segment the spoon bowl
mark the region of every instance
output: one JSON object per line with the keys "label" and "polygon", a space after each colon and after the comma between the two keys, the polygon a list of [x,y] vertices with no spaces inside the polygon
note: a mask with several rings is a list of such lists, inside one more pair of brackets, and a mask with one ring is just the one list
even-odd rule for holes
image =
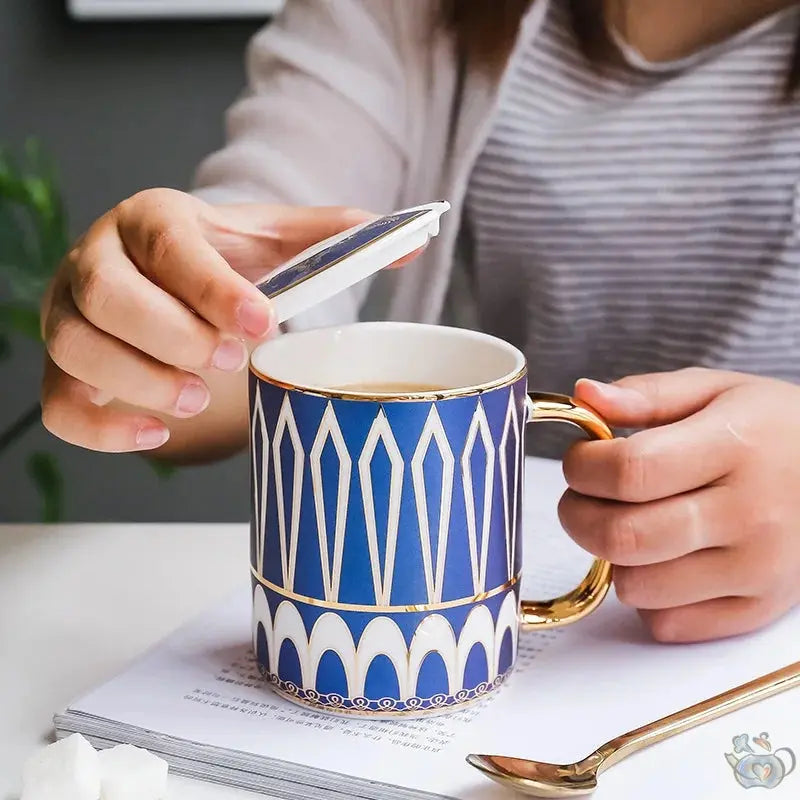
{"label": "spoon bowl", "polygon": [[[470,754],[467,758],[468,763],[490,778],[505,786],[515,788],[519,793],[541,798],[560,798],[584,796],[593,792],[597,786],[597,759],[589,759],[569,765],[561,765],[509,757]],[[586,764],[591,760],[595,761],[593,765]]]}

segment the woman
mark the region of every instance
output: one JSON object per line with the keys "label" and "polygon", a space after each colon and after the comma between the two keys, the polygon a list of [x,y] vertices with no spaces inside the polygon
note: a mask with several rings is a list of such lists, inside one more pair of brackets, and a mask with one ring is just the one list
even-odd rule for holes
{"label": "woman", "polygon": [[[659,640],[690,641],[737,634],[767,624],[800,600],[800,421],[794,411],[800,403],[800,242],[797,237],[800,106],[793,96],[800,66],[796,44],[800,15],[790,0],[637,0],[601,3],[582,0],[407,2],[396,0],[291,0],[284,16],[257,36],[249,52],[250,91],[229,113],[229,144],[200,166],[194,195],[155,189],[126,200],[95,223],[64,260],[42,311],[49,354],[43,393],[43,421],[53,433],[80,445],[111,452],[156,449],[166,459],[214,458],[246,444],[245,360],[248,346],[274,333],[269,306],[249,280],[315,241],[368,217],[356,207],[378,212],[442,197],[454,205],[441,234],[418,260],[373,284],[373,303],[389,298],[382,316],[421,320],[479,324],[525,349],[537,384],[567,391],[585,375],[617,382],[580,381],[574,391],[619,427],[644,429],[627,439],[573,445],[564,463],[570,490],[561,502],[561,521],[580,546],[615,563],[617,594],[638,609]],[[296,328],[357,318],[367,287],[362,285],[293,321]]]}

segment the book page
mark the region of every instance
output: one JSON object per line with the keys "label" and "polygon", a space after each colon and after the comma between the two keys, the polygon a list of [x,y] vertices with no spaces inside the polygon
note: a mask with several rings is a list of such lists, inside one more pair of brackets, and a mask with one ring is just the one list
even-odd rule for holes
{"label": "book page", "polygon": [[[796,614],[753,636],[696,646],[662,646],[650,642],[635,613],[611,598],[594,615],[576,625],[552,632],[521,634],[518,666],[508,683],[492,696],[465,711],[414,721],[381,722],[323,715],[289,703],[274,695],[258,674],[250,650],[250,591],[243,593],[176,634],[115,679],[74,704],[71,709],[192,742],[463,800],[507,796],[463,761],[469,752],[499,753],[561,762],[579,759],[611,737],[798,659],[799,618]],[[636,756],[605,774],[596,798],[734,798],[742,791],[724,754],[731,752],[733,735],[768,731],[776,747],[792,747],[800,754],[800,733],[795,722],[800,710],[800,695],[789,693],[719,720]],[[528,477],[527,520],[524,593],[551,594],[570,589],[580,578],[590,559],[571,544],[556,523],[555,503],[563,485],[556,464],[532,462]],[[800,782],[789,775],[770,797],[796,797]],[[680,768],[666,768],[671,757]]]}

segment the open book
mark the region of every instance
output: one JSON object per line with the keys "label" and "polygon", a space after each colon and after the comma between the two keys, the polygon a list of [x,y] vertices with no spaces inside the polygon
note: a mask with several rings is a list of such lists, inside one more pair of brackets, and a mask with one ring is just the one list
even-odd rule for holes
{"label": "open book", "polygon": [[[566,763],[581,758],[609,738],[799,659],[800,614],[793,613],[766,630],[747,637],[693,646],[664,646],[650,642],[636,614],[610,597],[594,615],[570,628],[520,636],[518,667],[507,685],[478,705],[454,714],[415,721],[380,722],[326,716],[291,705],[274,695],[259,675],[251,655],[250,610],[247,565],[242,564],[242,592],[173,635],[112,680],[77,701],[54,719],[58,735],[81,732],[99,748],[123,742],[145,747],[167,759],[175,772],[285,798],[459,798],[463,800],[488,800],[510,796],[464,763],[468,752],[497,753]],[[744,796],[733,769],[740,755],[732,740],[742,734],[800,754],[800,692],[788,692],[668,740],[624,761],[603,775],[595,798],[711,800]],[[555,509],[563,484],[558,464],[530,460],[527,475],[524,593],[541,597],[566,590],[578,581],[589,560],[559,529]],[[788,773],[769,797],[800,797],[800,774]]]}

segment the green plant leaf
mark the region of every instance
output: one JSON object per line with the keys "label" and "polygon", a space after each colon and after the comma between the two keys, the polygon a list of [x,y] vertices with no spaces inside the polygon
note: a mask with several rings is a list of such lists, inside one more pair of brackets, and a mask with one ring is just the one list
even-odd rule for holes
{"label": "green plant leaf", "polygon": [[147,461],[155,473],[162,479],[169,479],[178,471],[178,467],[168,462],[152,458],[148,458]]}
{"label": "green plant leaf", "polygon": [[69,227],[61,190],[59,172],[53,159],[38,139],[28,139],[25,148],[29,173],[24,180],[30,202],[37,212],[35,219],[38,228],[42,274],[50,275],[55,267],[69,247]]}
{"label": "green plant leaf", "polygon": [[12,154],[8,147],[0,146],[0,194],[19,202],[24,201],[24,194],[18,178],[20,169],[18,161]]}
{"label": "green plant leaf", "polygon": [[[4,273],[11,295],[17,302],[37,307],[48,283],[48,277],[34,274],[9,262],[0,261],[0,272]],[[0,253],[2,253],[2,243],[0,243]]]}
{"label": "green plant leaf", "polygon": [[42,521],[46,523],[58,522],[62,518],[63,502],[63,477],[57,462],[52,454],[45,452],[40,451],[30,454],[27,463],[27,472],[38,489],[42,503]]}
{"label": "green plant leaf", "polygon": [[29,300],[32,294],[37,299],[69,245],[69,236],[67,216],[59,183],[58,172],[52,159],[37,140],[31,139],[25,145],[25,158],[21,160],[13,158],[8,148],[0,147],[0,253],[4,259],[0,269],[9,274],[15,297]]}
{"label": "green plant leaf", "polygon": [[41,340],[39,313],[34,309],[20,305],[2,304],[0,308],[0,330],[6,333],[13,332],[17,333],[37,341]]}

